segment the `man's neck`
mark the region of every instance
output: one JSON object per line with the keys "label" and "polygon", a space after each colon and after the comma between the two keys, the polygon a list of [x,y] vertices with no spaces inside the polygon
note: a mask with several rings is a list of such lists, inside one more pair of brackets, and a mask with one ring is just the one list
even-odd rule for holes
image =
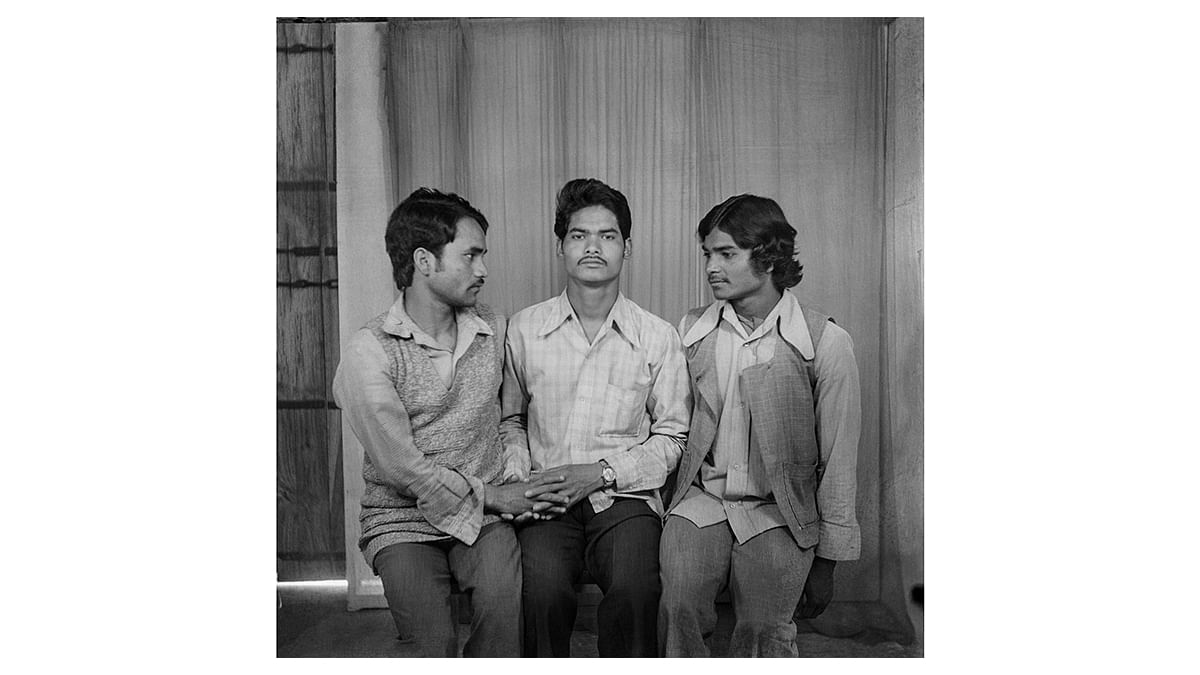
{"label": "man's neck", "polygon": [[444,345],[448,343],[453,348],[457,333],[456,309],[433,296],[424,286],[414,285],[404,291],[404,309],[408,316],[428,335]]}
{"label": "man's neck", "polygon": [[754,325],[759,324],[771,311],[778,304],[783,294],[772,286],[769,292],[760,293],[735,300],[730,301],[730,305],[739,316],[752,321]]}
{"label": "man's neck", "polygon": [[575,312],[582,321],[589,322],[599,322],[607,318],[619,295],[619,282],[615,280],[602,286],[587,286],[568,279],[566,291],[568,300]]}

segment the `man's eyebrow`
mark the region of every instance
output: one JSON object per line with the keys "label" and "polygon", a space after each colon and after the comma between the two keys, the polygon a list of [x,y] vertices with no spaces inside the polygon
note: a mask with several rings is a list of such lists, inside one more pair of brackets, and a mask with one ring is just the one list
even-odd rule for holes
{"label": "man's eyebrow", "polygon": [[482,253],[486,254],[487,250],[486,248],[482,248],[477,246],[473,246],[467,249],[467,253]]}
{"label": "man's eyebrow", "polygon": [[[595,231],[601,234],[613,232],[619,232],[618,227],[608,226]],[[567,231],[570,232],[590,233],[590,230],[577,226],[570,226]]]}

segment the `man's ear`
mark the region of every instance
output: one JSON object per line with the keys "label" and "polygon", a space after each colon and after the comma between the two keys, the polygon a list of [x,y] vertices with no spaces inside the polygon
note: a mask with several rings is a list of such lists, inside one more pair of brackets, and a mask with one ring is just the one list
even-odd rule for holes
{"label": "man's ear", "polygon": [[433,268],[432,253],[426,249],[419,247],[413,251],[413,258],[414,270],[418,272],[423,276],[429,276]]}
{"label": "man's ear", "polygon": [[624,238],[624,246],[623,257],[626,259],[630,259],[632,252],[632,242],[631,238]]}
{"label": "man's ear", "polygon": [[563,244],[563,239],[559,238],[558,237],[555,247],[557,257],[564,257]]}

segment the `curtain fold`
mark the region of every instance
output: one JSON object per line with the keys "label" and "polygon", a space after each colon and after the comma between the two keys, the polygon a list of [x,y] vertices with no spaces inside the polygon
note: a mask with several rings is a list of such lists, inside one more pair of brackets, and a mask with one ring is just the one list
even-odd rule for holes
{"label": "curtain fold", "polygon": [[694,229],[707,210],[730,195],[748,192],[775,198],[799,233],[797,243],[805,277],[795,294],[831,314],[853,337],[862,380],[863,416],[858,503],[863,535],[862,560],[839,565],[837,599],[867,603],[880,600],[880,378],[884,255],[883,219],[884,135],[883,21],[873,19],[496,19],[392,21],[388,28],[387,103],[396,199],[423,185],[461,193],[489,218],[489,279],[480,298],[507,315],[562,291],[565,281],[552,232],[554,195],[565,181],[595,176],[626,193],[632,213],[633,258],[624,265],[622,290],[637,303],[674,324],[691,307],[710,301]]}

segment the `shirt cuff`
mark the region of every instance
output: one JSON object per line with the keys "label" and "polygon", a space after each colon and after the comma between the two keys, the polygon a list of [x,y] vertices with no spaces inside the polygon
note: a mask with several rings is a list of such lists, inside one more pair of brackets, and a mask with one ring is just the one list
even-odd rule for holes
{"label": "shirt cuff", "polygon": [[448,533],[468,545],[473,544],[478,537],[482,527],[484,515],[484,483],[480,479],[473,476],[464,476],[470,486],[470,493],[464,501],[462,508],[458,515],[459,525],[454,532]]}
{"label": "shirt cuff", "polygon": [[861,549],[861,540],[860,529],[858,525],[848,526],[821,521],[819,525],[819,541],[815,552],[816,556],[830,560],[839,561],[847,561],[856,560],[860,557]]}
{"label": "shirt cuff", "polygon": [[622,451],[603,458],[615,472],[616,476],[616,483],[613,489],[617,491],[629,491],[630,484],[633,483],[637,473],[637,463],[636,459],[630,451]]}

